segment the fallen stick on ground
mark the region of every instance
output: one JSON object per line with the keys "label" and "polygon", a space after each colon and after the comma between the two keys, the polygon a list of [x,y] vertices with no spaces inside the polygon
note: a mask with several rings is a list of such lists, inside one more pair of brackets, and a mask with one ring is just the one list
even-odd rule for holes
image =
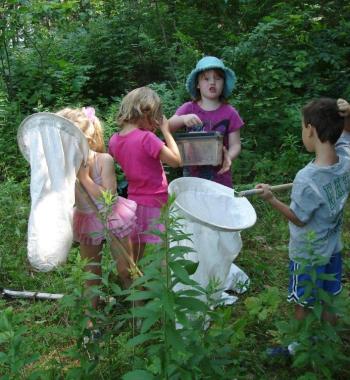
{"label": "fallen stick on ground", "polygon": [[53,300],[57,300],[61,299],[65,295],[61,294],[58,294],[42,292],[24,291],[19,291],[7,289],[1,289],[0,293],[3,297],[8,298],[23,298],[28,299]]}

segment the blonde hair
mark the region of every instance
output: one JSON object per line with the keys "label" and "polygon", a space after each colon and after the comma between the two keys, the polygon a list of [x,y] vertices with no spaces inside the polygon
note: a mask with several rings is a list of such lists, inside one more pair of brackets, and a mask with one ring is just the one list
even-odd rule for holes
{"label": "blonde hair", "polygon": [[126,95],[123,99],[120,106],[119,111],[117,115],[117,121],[120,126],[126,123],[134,123],[139,125],[144,120],[150,121],[154,120],[158,122],[161,122],[163,115],[161,101],[157,93],[148,87],[141,87],[133,90]]}
{"label": "blonde hair", "polygon": [[96,116],[88,117],[85,111],[84,112],[85,108],[79,109],[65,108],[55,113],[69,120],[75,124],[83,133],[87,139],[90,149],[101,153],[105,152],[105,147],[103,135],[103,129],[100,120]]}

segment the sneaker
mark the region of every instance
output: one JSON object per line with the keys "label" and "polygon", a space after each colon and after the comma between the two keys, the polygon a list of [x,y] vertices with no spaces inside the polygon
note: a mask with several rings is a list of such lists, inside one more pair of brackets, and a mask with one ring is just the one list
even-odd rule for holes
{"label": "sneaker", "polygon": [[291,356],[295,355],[297,347],[301,344],[300,343],[295,341],[291,343],[288,346],[288,350]]}
{"label": "sneaker", "polygon": [[295,355],[296,350],[299,345],[299,343],[294,341],[295,342],[290,343],[287,347],[279,346],[269,348],[266,350],[266,354],[271,357],[289,357]]}
{"label": "sneaker", "polygon": [[288,347],[278,346],[274,347],[267,348],[266,352],[267,356],[272,357],[288,357],[291,355],[289,350]]}
{"label": "sneaker", "polygon": [[83,337],[83,346],[86,350],[87,347],[87,344],[91,343],[95,343],[99,341],[101,339],[102,335],[101,331],[97,329],[93,329],[95,330],[90,330],[89,336],[87,336],[87,335]]}

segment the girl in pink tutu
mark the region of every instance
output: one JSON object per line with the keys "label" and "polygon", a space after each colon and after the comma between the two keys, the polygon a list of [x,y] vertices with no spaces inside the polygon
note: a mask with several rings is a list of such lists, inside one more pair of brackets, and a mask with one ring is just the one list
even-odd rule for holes
{"label": "girl in pink tutu", "polygon": [[[113,135],[109,142],[109,152],[120,165],[125,174],[128,184],[128,198],[137,203],[137,222],[136,227],[131,236],[135,261],[142,257],[146,243],[159,243],[161,238],[148,232],[153,229],[162,230],[163,226],[158,224],[154,226],[153,221],[159,217],[161,208],[168,200],[168,185],[162,162],[172,167],[177,167],[181,165],[181,157],[177,146],[169,130],[168,120],[163,116],[160,98],[153,90],[147,87],[141,87],[130,92],[123,98],[116,121],[121,127],[121,131]],[[164,142],[154,133],[158,129],[163,133]]]}
{"label": "girl in pink tutu", "polygon": [[[117,186],[113,158],[105,150],[102,127],[100,121],[95,115],[95,109],[90,107],[79,109],[66,108],[58,112],[57,114],[73,122],[83,133],[87,139],[90,149],[86,168],[82,165],[77,175],[80,183],[85,189],[99,211],[104,207],[100,199],[103,191],[109,190],[115,195]],[[96,215],[91,206],[77,186],[76,185],[75,196],[75,206],[73,222],[74,239],[80,243],[80,250],[81,256],[89,261],[86,270],[101,277],[101,254],[103,243],[105,239],[105,229],[101,221]],[[135,213],[137,205],[134,201],[118,196],[107,221],[107,229],[113,233],[122,243],[126,249],[131,254],[131,248],[130,234],[134,227],[136,219]],[[128,263],[120,253],[116,258],[117,249],[114,245],[112,239],[111,247],[112,253],[117,262],[118,273],[124,286],[128,287],[131,282]],[[99,284],[101,279],[93,279],[86,282],[87,287]],[[96,308],[99,301],[98,297],[92,297],[92,306]]]}

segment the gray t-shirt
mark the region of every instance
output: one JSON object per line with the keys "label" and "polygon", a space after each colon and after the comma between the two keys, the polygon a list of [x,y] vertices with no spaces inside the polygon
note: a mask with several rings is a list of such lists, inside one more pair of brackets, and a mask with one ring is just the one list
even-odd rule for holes
{"label": "gray t-shirt", "polygon": [[350,132],[345,131],[344,130],[342,134],[336,143],[335,146],[337,153],[340,154],[345,155],[343,154],[350,156]]}
{"label": "gray t-shirt", "polygon": [[350,158],[345,155],[339,154],[339,162],[333,165],[324,167],[318,166],[311,162],[298,172],[294,180],[291,197],[291,203],[290,207],[301,222],[306,223],[304,227],[299,227],[289,222],[290,235],[289,248],[289,258],[295,261],[301,258],[310,258],[310,251],[318,257],[322,256],[328,260],[333,253],[339,252],[342,248],[341,237],[341,231],[343,211],[350,189]]}

